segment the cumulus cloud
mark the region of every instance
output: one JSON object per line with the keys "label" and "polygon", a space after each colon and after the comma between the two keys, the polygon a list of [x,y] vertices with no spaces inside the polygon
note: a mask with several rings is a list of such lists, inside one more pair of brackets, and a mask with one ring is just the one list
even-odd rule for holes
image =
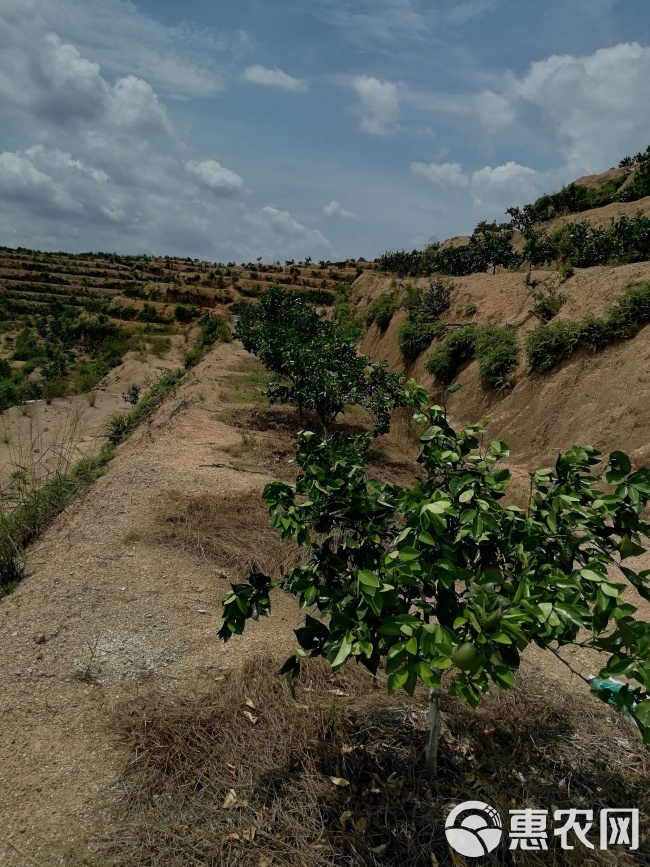
{"label": "cumulus cloud", "polygon": [[235,172],[223,166],[215,160],[207,160],[201,161],[191,160],[185,163],[186,171],[193,176],[203,185],[218,195],[232,195],[240,191],[243,185],[243,179]]}
{"label": "cumulus cloud", "polygon": [[341,219],[358,219],[357,215],[341,206],[338,201],[333,200],[323,207],[323,213],[326,217]]}
{"label": "cumulus cloud", "polygon": [[463,172],[459,163],[444,163],[440,164],[432,162],[427,164],[420,162],[413,162],[411,165],[412,172],[423,176],[432,182],[443,186],[447,186],[463,188],[470,185],[469,179]]}
{"label": "cumulus cloud", "polygon": [[260,65],[254,65],[245,69],[243,78],[252,83],[280,88],[292,92],[303,92],[307,90],[307,85],[302,81],[286,73],[278,67],[272,69],[266,68]]}
{"label": "cumulus cloud", "polygon": [[357,93],[360,102],[359,109],[361,117],[360,128],[371,135],[386,135],[394,130],[399,112],[399,97],[397,85],[391,82],[383,81],[371,76],[363,75],[353,79],[353,86]]}
{"label": "cumulus cloud", "polygon": [[511,100],[507,97],[489,90],[485,90],[475,97],[475,103],[477,114],[482,125],[489,133],[495,133],[509,125],[514,121],[515,113]]}
{"label": "cumulus cloud", "polygon": [[311,229],[298,222],[288,211],[271,206],[265,206],[257,213],[250,216],[249,220],[254,232],[253,242],[260,247],[260,253],[264,256],[268,256],[267,250],[281,250],[285,255],[301,258],[310,251],[332,252],[332,246],[326,237],[317,229]]}
{"label": "cumulus cloud", "polygon": [[526,75],[512,83],[513,96],[534,104],[540,108],[549,124],[560,133],[568,162],[584,171],[593,171],[604,165],[615,164],[624,153],[638,148],[650,139],[650,115],[639,108],[647,102],[647,86],[650,79],[650,48],[636,43],[622,43],[611,47],[601,49],[588,56],[555,55],[531,65]]}
{"label": "cumulus cloud", "polygon": [[535,180],[539,175],[534,169],[520,165],[512,160],[502,165],[494,167],[486,166],[474,172],[471,177],[471,190],[474,201],[477,205],[486,205],[501,210],[507,206],[520,204],[534,200],[539,195]]}

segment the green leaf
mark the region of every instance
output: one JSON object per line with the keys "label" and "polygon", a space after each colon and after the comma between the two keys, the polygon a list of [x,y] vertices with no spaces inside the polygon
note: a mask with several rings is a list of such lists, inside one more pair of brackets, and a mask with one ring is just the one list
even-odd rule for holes
{"label": "green leaf", "polygon": [[352,647],[352,643],[346,635],[343,639],[339,650],[331,664],[333,670],[338,668],[345,663],[345,662],[350,655]]}
{"label": "green leaf", "polygon": [[632,541],[629,536],[626,535],[622,537],[620,549],[621,555],[621,560],[631,557],[639,556],[644,553],[646,549]]}
{"label": "green leaf", "polygon": [[633,715],[645,728],[650,728],[650,700],[646,700],[638,704],[633,711]]}
{"label": "green leaf", "polygon": [[474,489],[467,489],[460,494],[459,499],[460,502],[465,503],[469,502],[474,496]]}
{"label": "green leaf", "polygon": [[418,644],[417,639],[414,635],[406,644],[406,650],[408,654],[413,655],[417,655],[418,651]]}
{"label": "green leaf", "polygon": [[401,669],[388,676],[387,687],[388,693],[392,695],[395,691],[404,685],[407,681],[409,677],[409,670]]}
{"label": "green leaf", "polygon": [[406,546],[406,547],[399,549],[398,553],[401,560],[406,562],[414,560],[420,557],[420,553],[417,549],[410,547]]}
{"label": "green leaf", "polygon": [[361,584],[368,587],[372,587],[376,588],[380,587],[380,582],[376,575],[372,572],[368,570],[358,570],[357,576]]}

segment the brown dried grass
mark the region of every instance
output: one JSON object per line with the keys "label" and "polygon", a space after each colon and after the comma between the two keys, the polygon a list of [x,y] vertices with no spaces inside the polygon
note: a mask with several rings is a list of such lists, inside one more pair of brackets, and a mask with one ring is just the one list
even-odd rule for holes
{"label": "brown dried grass", "polygon": [[[423,690],[413,698],[386,695],[383,676],[376,685],[364,669],[351,665],[334,675],[321,659],[307,663],[293,702],[282,679],[271,674],[279,660],[267,655],[248,660],[210,692],[188,698],[155,692],[123,705],[115,722],[131,756],[116,790],[115,829],[110,838],[94,840],[95,864],[123,867],[180,867],[185,865],[267,867],[324,867],[328,865],[423,867],[465,864],[448,850],[443,822],[452,804],[481,799],[497,807],[507,823],[508,808],[640,807],[643,838],[638,852],[588,850],[578,844],[572,852],[558,849],[550,832],[549,852],[508,852],[505,842],[480,864],[530,867],[647,864],[650,775],[648,758],[627,721],[593,698],[577,703],[571,693],[540,682],[530,668],[515,691],[487,697],[476,712],[447,697],[443,703],[445,726],[441,743],[439,780],[432,789],[422,774],[426,696]],[[347,787],[334,784],[331,778],[349,781]]]}
{"label": "brown dried grass", "polygon": [[232,494],[203,493],[194,496],[171,490],[161,501],[152,526],[143,532],[137,534],[137,539],[175,547],[211,561],[233,578],[244,578],[253,568],[274,576],[292,567],[298,559],[298,548],[294,543],[282,542],[277,531],[273,530],[267,510],[262,500],[260,491]]}

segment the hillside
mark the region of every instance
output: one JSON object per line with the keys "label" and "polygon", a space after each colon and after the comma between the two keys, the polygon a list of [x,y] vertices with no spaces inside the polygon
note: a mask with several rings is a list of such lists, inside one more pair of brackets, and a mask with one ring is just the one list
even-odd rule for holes
{"label": "hillside", "polygon": [[[442,819],[451,802],[481,798],[500,809],[635,806],[642,812],[642,838],[639,852],[554,852],[552,864],[608,866],[647,864],[650,762],[632,723],[590,694],[583,677],[599,669],[602,656],[579,646],[563,652],[578,675],[572,676],[554,655],[531,645],[525,652],[515,691],[485,697],[477,713],[445,695],[441,778],[432,791],[422,780],[421,755],[426,729],[426,691],[387,697],[383,672],[376,682],[350,665],[333,676],[326,665],[310,664],[293,703],[282,681],[269,675],[295,646],[294,630],[305,613],[280,589],[273,591],[273,618],[251,624],[227,645],[216,639],[223,597],[254,568],[275,574],[297,562],[297,549],[274,532],[260,495],[267,482],[294,479],[293,441],[305,422],[291,406],[270,406],[263,393],[270,374],[229,335],[238,304],[277,282],[298,293],[358,339],[360,351],[424,383],[456,426],[490,416],[489,436],[509,442],[513,502],[526,504],[530,472],[576,442],[629,452],[635,467],[650,466],[650,327],[645,320],[594,352],[579,343],[547,372],[533,372],[524,345],[536,328],[584,321],[602,338],[613,305],[650,281],[649,259],[581,268],[563,260],[450,276],[391,273],[379,262],[222,264],[163,258],[52,254],[3,249],[0,253],[1,346],[4,442],[0,444],[0,486],[4,519],[20,500],[28,474],[35,488],[82,457],[97,454],[132,385],[144,392],[165,372],[178,371],[178,380],[125,437],[116,436],[115,456],[27,549],[24,578],[0,599],[0,862],[8,867],[182,867],[186,865],[397,865],[457,867],[460,862],[447,846]],[[427,370],[428,356],[464,327],[503,327],[519,349],[518,360],[498,388],[487,388],[478,357],[461,359],[454,373],[455,393]],[[407,409],[399,409],[390,433],[374,440],[368,475],[406,485],[417,480],[416,437]],[[400,348],[400,329],[414,310],[420,312],[431,284],[449,292],[425,346],[407,360]],[[631,202],[614,202],[534,223],[546,235],[573,221],[608,227],[612,219],[650,214],[650,196]],[[639,169],[626,166],[576,183],[597,191],[617,181],[621,190]],[[356,433],[370,428],[366,413],[354,406],[340,416],[335,429]],[[650,620],[650,605],[628,589],[625,596]],[[375,320],[377,299],[390,302],[381,329]],[[635,569],[650,568],[648,553],[629,561]],[[468,247],[468,235],[439,249]],[[536,853],[515,863],[541,867]],[[52,370],[57,352],[67,364]]]}

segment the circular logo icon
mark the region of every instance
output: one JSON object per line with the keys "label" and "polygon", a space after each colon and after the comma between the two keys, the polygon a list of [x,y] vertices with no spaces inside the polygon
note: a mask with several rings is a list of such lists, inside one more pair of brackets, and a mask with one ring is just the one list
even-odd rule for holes
{"label": "circular logo icon", "polygon": [[499,845],[503,831],[501,818],[497,810],[484,802],[478,801],[468,801],[459,805],[452,810],[448,816],[445,825],[445,832],[449,844],[455,851],[464,856],[472,858],[483,856],[492,851]]}

